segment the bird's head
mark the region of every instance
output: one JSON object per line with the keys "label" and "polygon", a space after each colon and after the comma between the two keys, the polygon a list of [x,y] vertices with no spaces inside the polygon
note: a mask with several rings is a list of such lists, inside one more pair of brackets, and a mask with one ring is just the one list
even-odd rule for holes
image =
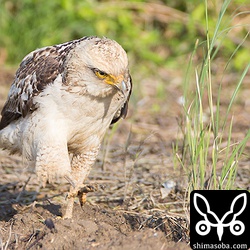
{"label": "bird's head", "polygon": [[86,87],[87,92],[95,96],[116,91],[121,91],[126,97],[131,88],[130,77],[128,67],[128,59],[125,51],[118,43],[108,38],[89,37],[79,42],[69,55],[67,66],[67,77],[70,84]]}

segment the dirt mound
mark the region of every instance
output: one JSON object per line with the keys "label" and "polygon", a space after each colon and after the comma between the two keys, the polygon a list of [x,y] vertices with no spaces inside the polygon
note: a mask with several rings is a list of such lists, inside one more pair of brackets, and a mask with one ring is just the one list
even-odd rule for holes
{"label": "dirt mound", "polygon": [[145,216],[120,210],[116,211],[99,206],[85,204],[82,209],[79,205],[75,205],[74,215],[72,219],[64,220],[60,217],[62,213],[60,205],[45,202],[42,204],[33,204],[26,206],[14,205],[16,213],[13,218],[6,222],[4,221],[0,222],[2,246],[5,249],[127,249],[131,250],[136,249],[189,249],[185,243],[174,243],[172,240],[184,239],[186,237],[184,229],[185,221],[181,219],[179,220],[169,217],[163,217],[159,215]]}

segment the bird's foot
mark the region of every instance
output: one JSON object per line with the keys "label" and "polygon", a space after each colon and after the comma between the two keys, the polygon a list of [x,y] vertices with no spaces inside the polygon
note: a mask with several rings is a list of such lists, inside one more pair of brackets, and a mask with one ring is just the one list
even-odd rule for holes
{"label": "bird's foot", "polygon": [[68,199],[67,201],[67,205],[65,213],[63,216],[63,219],[70,219],[72,218],[73,210],[74,201],[74,197],[73,196],[70,198],[66,198]]}
{"label": "bird's foot", "polygon": [[86,204],[87,194],[87,193],[97,191],[98,189],[98,185],[96,184],[92,185],[85,185],[80,188],[77,195],[79,199],[80,204],[82,207],[85,202]]}
{"label": "bird's foot", "polygon": [[72,186],[69,193],[68,193],[66,197],[67,203],[67,205],[65,213],[63,216],[63,219],[71,219],[73,214],[73,209],[75,197],[77,197],[79,188],[78,190],[75,186]]}
{"label": "bird's foot", "polygon": [[63,217],[63,219],[68,219],[72,218],[74,201],[75,197],[78,197],[79,199],[80,204],[82,207],[85,202],[86,204],[87,193],[97,191],[99,187],[99,185],[98,184],[95,184],[91,185],[83,185],[77,188],[76,187],[67,194],[67,206],[66,211]]}

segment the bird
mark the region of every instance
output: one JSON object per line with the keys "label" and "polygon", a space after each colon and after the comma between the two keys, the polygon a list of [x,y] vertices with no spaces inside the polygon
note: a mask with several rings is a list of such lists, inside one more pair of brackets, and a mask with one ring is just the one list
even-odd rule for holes
{"label": "bird", "polygon": [[17,70],[6,101],[1,112],[0,129],[0,147],[9,151],[10,154],[21,154],[28,164],[34,168],[40,182],[44,186],[49,182],[53,182],[58,176],[64,178],[71,184],[67,197],[67,205],[63,218],[72,218],[75,197],[79,196],[80,192],[89,173],[96,160],[104,135],[111,125],[127,115],[129,101],[132,90],[132,80],[129,68],[127,54],[120,44],[113,40],[105,37],[86,36],[79,39],[34,50],[24,57]]}

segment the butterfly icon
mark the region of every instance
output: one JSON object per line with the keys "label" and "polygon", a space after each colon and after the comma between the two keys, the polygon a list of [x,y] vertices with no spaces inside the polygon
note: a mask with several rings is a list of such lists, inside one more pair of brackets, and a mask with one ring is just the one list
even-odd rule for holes
{"label": "butterfly icon", "polygon": [[[202,195],[195,192],[193,200],[194,206],[197,212],[202,216],[203,216],[204,220],[201,220],[196,224],[195,229],[198,234],[203,236],[207,235],[210,231],[212,226],[213,227],[217,228],[217,234],[220,242],[224,232],[224,227],[229,227],[231,233],[236,236],[243,234],[245,230],[245,226],[242,221],[235,219],[245,210],[247,203],[247,196],[245,192],[236,196],[231,203],[230,210],[225,213],[220,220],[214,212],[210,210],[210,206],[206,198]],[[243,206],[239,209],[240,200],[243,199]]]}

